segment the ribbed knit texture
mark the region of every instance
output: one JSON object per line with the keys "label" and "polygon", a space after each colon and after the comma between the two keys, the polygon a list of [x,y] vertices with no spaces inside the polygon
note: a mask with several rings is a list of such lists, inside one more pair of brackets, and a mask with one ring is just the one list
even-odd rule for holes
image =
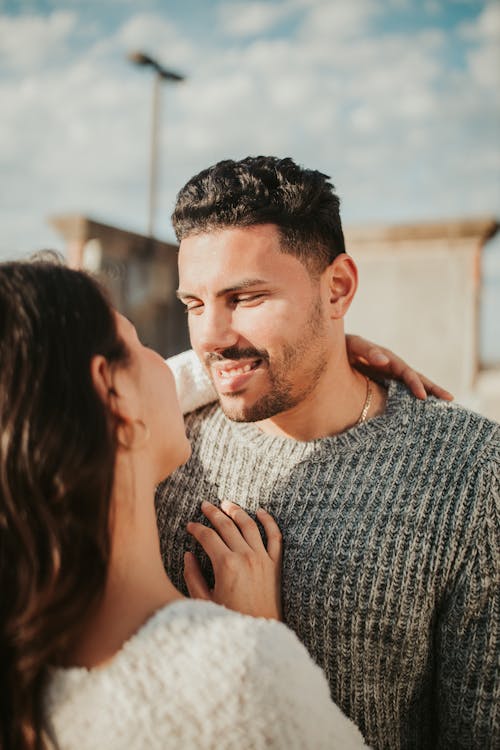
{"label": "ribbed knit texture", "polygon": [[500,746],[498,719],[499,687],[496,667],[498,655],[499,589],[498,582],[500,450],[499,426],[464,409],[431,399],[418,402],[400,384],[390,383],[385,414],[334,437],[306,442],[264,435],[255,425],[231,423],[215,404],[201,409],[187,417],[188,432],[193,444],[193,458],[159,488],[156,502],[165,567],[176,585],[183,588],[183,551],[190,548],[201,554],[185,531],[187,520],[201,520],[200,501],[235,500],[253,514],[260,504],[274,515],[284,535],[283,590],[284,617],[328,676],[333,698],[359,727],[373,748],[462,748],[482,750]]}
{"label": "ribbed knit texture", "polygon": [[359,732],[331,701],[324,676],[292,633],[280,623],[245,617],[210,603],[185,601],[162,608],[129,640],[108,664],[91,670],[79,668],[53,670],[45,694],[46,725],[57,750],[271,750],[362,750],[365,746]]}

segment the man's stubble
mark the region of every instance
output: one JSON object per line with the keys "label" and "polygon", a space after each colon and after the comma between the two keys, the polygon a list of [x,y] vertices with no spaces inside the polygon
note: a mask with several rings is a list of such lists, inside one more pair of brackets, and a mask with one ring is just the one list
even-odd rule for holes
{"label": "man's stubble", "polygon": [[[230,420],[238,422],[256,422],[267,419],[293,408],[308,397],[315,389],[327,365],[329,350],[327,340],[327,331],[320,299],[316,299],[311,307],[311,313],[294,343],[288,343],[283,346],[280,357],[274,357],[273,362],[267,352],[254,352],[259,356],[265,355],[269,384],[267,391],[251,405],[241,406],[236,403],[239,394],[219,396],[219,401],[223,412]],[[246,348],[242,356],[248,357],[250,351]]]}

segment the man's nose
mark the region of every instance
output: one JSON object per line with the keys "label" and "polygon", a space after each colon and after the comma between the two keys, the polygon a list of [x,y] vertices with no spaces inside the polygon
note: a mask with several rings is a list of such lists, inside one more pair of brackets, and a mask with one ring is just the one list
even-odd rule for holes
{"label": "man's nose", "polygon": [[197,318],[195,316],[190,321],[190,331],[193,347],[204,353],[213,352],[217,352],[235,345],[237,341],[238,336],[232,325],[232,317],[229,311],[221,310],[211,306],[205,306],[203,314]]}

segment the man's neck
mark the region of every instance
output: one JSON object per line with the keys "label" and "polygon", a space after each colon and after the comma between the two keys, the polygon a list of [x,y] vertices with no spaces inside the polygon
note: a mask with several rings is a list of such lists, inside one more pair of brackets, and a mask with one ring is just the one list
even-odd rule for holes
{"label": "man's neck", "polygon": [[[345,355],[340,360],[329,364],[313,391],[291,409],[256,424],[265,434],[291,438],[301,441],[308,441],[341,433],[357,424],[368,401],[368,386],[366,377],[351,367]],[[365,418],[369,419],[379,415],[385,410],[386,390],[379,385],[370,380],[371,397],[368,411]]]}

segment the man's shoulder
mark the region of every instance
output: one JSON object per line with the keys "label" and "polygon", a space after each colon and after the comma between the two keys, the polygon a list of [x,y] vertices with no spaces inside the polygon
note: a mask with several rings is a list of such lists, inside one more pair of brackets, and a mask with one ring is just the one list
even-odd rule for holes
{"label": "man's shoulder", "polygon": [[436,448],[441,445],[464,453],[468,460],[472,459],[499,462],[500,458],[500,425],[484,416],[477,413],[466,407],[454,402],[446,402],[430,396],[424,401],[417,399],[407,392],[404,397],[407,406],[413,417],[410,421],[411,428],[409,432],[410,439],[432,442]]}

